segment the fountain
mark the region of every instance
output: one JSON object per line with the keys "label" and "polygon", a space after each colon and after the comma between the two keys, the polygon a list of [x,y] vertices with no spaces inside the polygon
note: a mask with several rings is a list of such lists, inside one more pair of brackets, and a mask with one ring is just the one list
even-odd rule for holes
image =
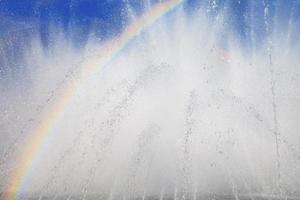
{"label": "fountain", "polygon": [[[282,1],[270,2],[265,0],[257,1],[189,1],[167,0],[156,2],[144,2],[138,13],[131,1],[124,1],[124,28],[111,37],[99,40],[95,33],[99,27],[91,29],[83,45],[75,45],[70,34],[65,34],[63,29],[55,24],[49,28],[49,44],[45,46],[39,35],[39,30],[34,28],[28,40],[28,45],[21,46],[22,56],[16,64],[21,68],[15,68],[16,63],[9,57],[10,45],[1,40],[0,69],[0,110],[2,114],[0,121],[0,199],[69,199],[150,200],[255,199],[300,199],[300,168],[299,107],[300,83],[299,56],[300,51],[299,34],[299,4],[293,1],[284,6]],[[78,30],[70,28],[70,32]]]}

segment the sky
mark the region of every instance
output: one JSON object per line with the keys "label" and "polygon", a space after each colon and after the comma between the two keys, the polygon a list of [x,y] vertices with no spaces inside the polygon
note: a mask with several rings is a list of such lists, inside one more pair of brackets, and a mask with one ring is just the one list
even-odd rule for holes
{"label": "sky", "polygon": [[[2,38],[10,31],[17,31],[34,27],[39,26],[42,39],[46,37],[50,22],[62,26],[66,31],[75,26],[81,29],[74,38],[82,37],[83,41],[93,24],[101,24],[101,28],[97,29],[97,33],[99,37],[106,38],[111,37],[113,33],[121,31],[129,20],[127,14],[123,11],[129,7],[138,15],[143,12],[143,1],[137,0],[3,0],[0,2],[1,30]],[[230,21],[234,26],[237,32],[242,37],[247,37],[252,16],[255,20],[256,26],[256,33],[261,34],[263,31],[263,18],[264,4],[268,4],[268,11],[273,17],[275,13],[281,21],[285,22],[291,18],[299,19],[300,9],[300,0],[291,0],[287,1],[281,0],[255,0],[217,0],[213,1],[193,0],[187,0],[185,3],[185,8],[192,11],[200,5],[207,4],[214,8],[212,15],[225,7],[229,9],[230,17]],[[151,3],[153,4],[157,3],[157,0],[152,0]]]}
{"label": "sky", "polygon": [[[0,59],[0,82],[7,82],[7,70],[12,76],[12,81],[22,75],[23,55],[32,37],[38,35],[46,50],[53,43],[50,36],[51,30],[55,27],[62,31],[66,38],[77,48],[84,47],[91,34],[99,40],[108,40],[118,36],[122,31],[132,20],[132,16],[137,17],[143,13],[145,9],[145,5],[153,5],[159,2],[159,0],[149,0],[148,2],[139,0],[0,0],[0,39],[1,46]],[[298,0],[230,0],[186,0],[183,4],[185,11],[191,15],[191,20],[193,17],[193,13],[201,7],[207,7],[206,14],[213,18],[225,10],[227,14],[226,23],[237,40],[243,45],[245,50],[250,52],[259,49],[261,44],[267,39],[268,31],[271,32],[277,27],[283,30],[289,30],[289,24],[293,24],[292,28],[295,29],[300,26],[300,1]],[[300,37],[299,30],[293,30],[292,40],[299,41]],[[224,35],[224,46],[226,46],[226,40],[229,35]],[[286,31],[282,31],[282,36],[284,39]],[[267,21],[269,30],[265,29]],[[267,11],[267,17],[264,16]]]}

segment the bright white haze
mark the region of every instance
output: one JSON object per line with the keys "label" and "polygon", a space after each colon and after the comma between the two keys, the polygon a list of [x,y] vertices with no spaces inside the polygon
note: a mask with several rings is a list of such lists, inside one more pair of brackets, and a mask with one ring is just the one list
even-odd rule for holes
{"label": "bright white haze", "polygon": [[[196,199],[207,195],[216,198],[220,196],[231,196],[236,199],[249,196],[255,199],[258,196],[277,196],[298,197],[300,185],[300,50],[299,41],[292,40],[295,29],[291,21],[289,28],[282,30],[279,22],[260,43],[252,38],[253,46],[258,45],[250,51],[239,40],[228,21],[226,10],[221,11],[214,17],[208,17],[206,8],[200,8],[191,14],[181,7],[165,16],[137,36],[105,66],[99,66],[100,70],[82,81],[75,95],[59,115],[36,156],[22,188],[22,195],[34,197],[68,198],[79,199],[90,198],[94,195],[106,199],[128,199],[157,198]],[[29,143],[33,131],[49,108],[62,94],[64,85],[72,79],[81,79],[76,73],[88,63],[90,58],[101,55],[101,47],[112,39],[102,42],[93,37],[93,30],[86,45],[78,48],[54,25],[51,32],[51,44],[46,51],[38,37],[33,37],[29,46],[25,48],[25,56],[22,63],[27,72],[9,88],[1,87],[0,100],[1,104],[0,167],[0,192],[5,192],[11,175],[19,164],[17,159],[25,145]],[[266,10],[263,16],[268,17]]]}

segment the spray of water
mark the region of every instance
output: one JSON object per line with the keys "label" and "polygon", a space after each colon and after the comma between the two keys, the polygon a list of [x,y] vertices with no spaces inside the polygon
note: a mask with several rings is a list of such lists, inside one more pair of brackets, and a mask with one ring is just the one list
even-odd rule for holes
{"label": "spray of water", "polygon": [[[271,31],[269,6],[268,2],[264,1],[263,19],[266,29],[266,37],[258,39],[250,30],[250,48],[240,42],[229,21],[230,15],[226,6],[220,9],[216,1],[208,1],[190,13],[183,5],[159,20],[149,28],[142,32],[107,65],[81,83],[75,95],[59,116],[49,135],[39,151],[23,184],[19,198],[88,199],[92,198],[119,199],[179,199],[222,198],[226,197],[235,199],[250,198],[299,198],[300,176],[300,138],[298,133],[300,113],[300,95],[299,42],[294,40],[297,34],[291,17],[286,30],[279,29],[284,25],[277,23]],[[1,89],[0,192],[5,193],[12,175],[19,164],[17,158],[30,139],[32,130],[41,122],[41,118],[62,93],[65,85],[74,80],[80,81],[79,70],[95,56],[102,56],[98,54],[108,41],[98,41],[92,34],[84,46],[78,47],[54,26],[50,36],[52,43],[45,48],[39,37],[31,37],[21,59],[23,75],[10,81],[7,73],[2,73],[2,80],[8,81]],[[138,17],[129,4],[126,8],[132,22]],[[4,68],[12,70],[11,63],[7,62]],[[146,2],[146,8],[150,10],[151,4]],[[254,26],[249,18],[249,27]]]}

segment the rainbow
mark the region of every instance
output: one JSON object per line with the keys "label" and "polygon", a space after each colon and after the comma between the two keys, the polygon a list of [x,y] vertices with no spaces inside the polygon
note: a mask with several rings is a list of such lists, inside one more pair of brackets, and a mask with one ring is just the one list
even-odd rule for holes
{"label": "rainbow", "polygon": [[144,30],[149,27],[160,18],[174,9],[185,0],[167,0],[153,6],[150,10],[131,23],[118,37],[102,47],[100,55],[92,58],[86,58],[87,62],[82,65],[83,66],[80,72],[80,80],[71,80],[66,84],[58,97],[49,107],[45,113],[41,118],[40,122],[33,130],[28,143],[23,150],[17,161],[18,165],[9,178],[8,186],[6,192],[3,196],[3,200],[10,200],[19,199],[27,177],[33,164],[33,163],[47,138],[50,134],[53,127],[61,114],[65,109],[75,95],[82,82],[88,79],[91,75],[96,73],[106,65],[136,37]]}

